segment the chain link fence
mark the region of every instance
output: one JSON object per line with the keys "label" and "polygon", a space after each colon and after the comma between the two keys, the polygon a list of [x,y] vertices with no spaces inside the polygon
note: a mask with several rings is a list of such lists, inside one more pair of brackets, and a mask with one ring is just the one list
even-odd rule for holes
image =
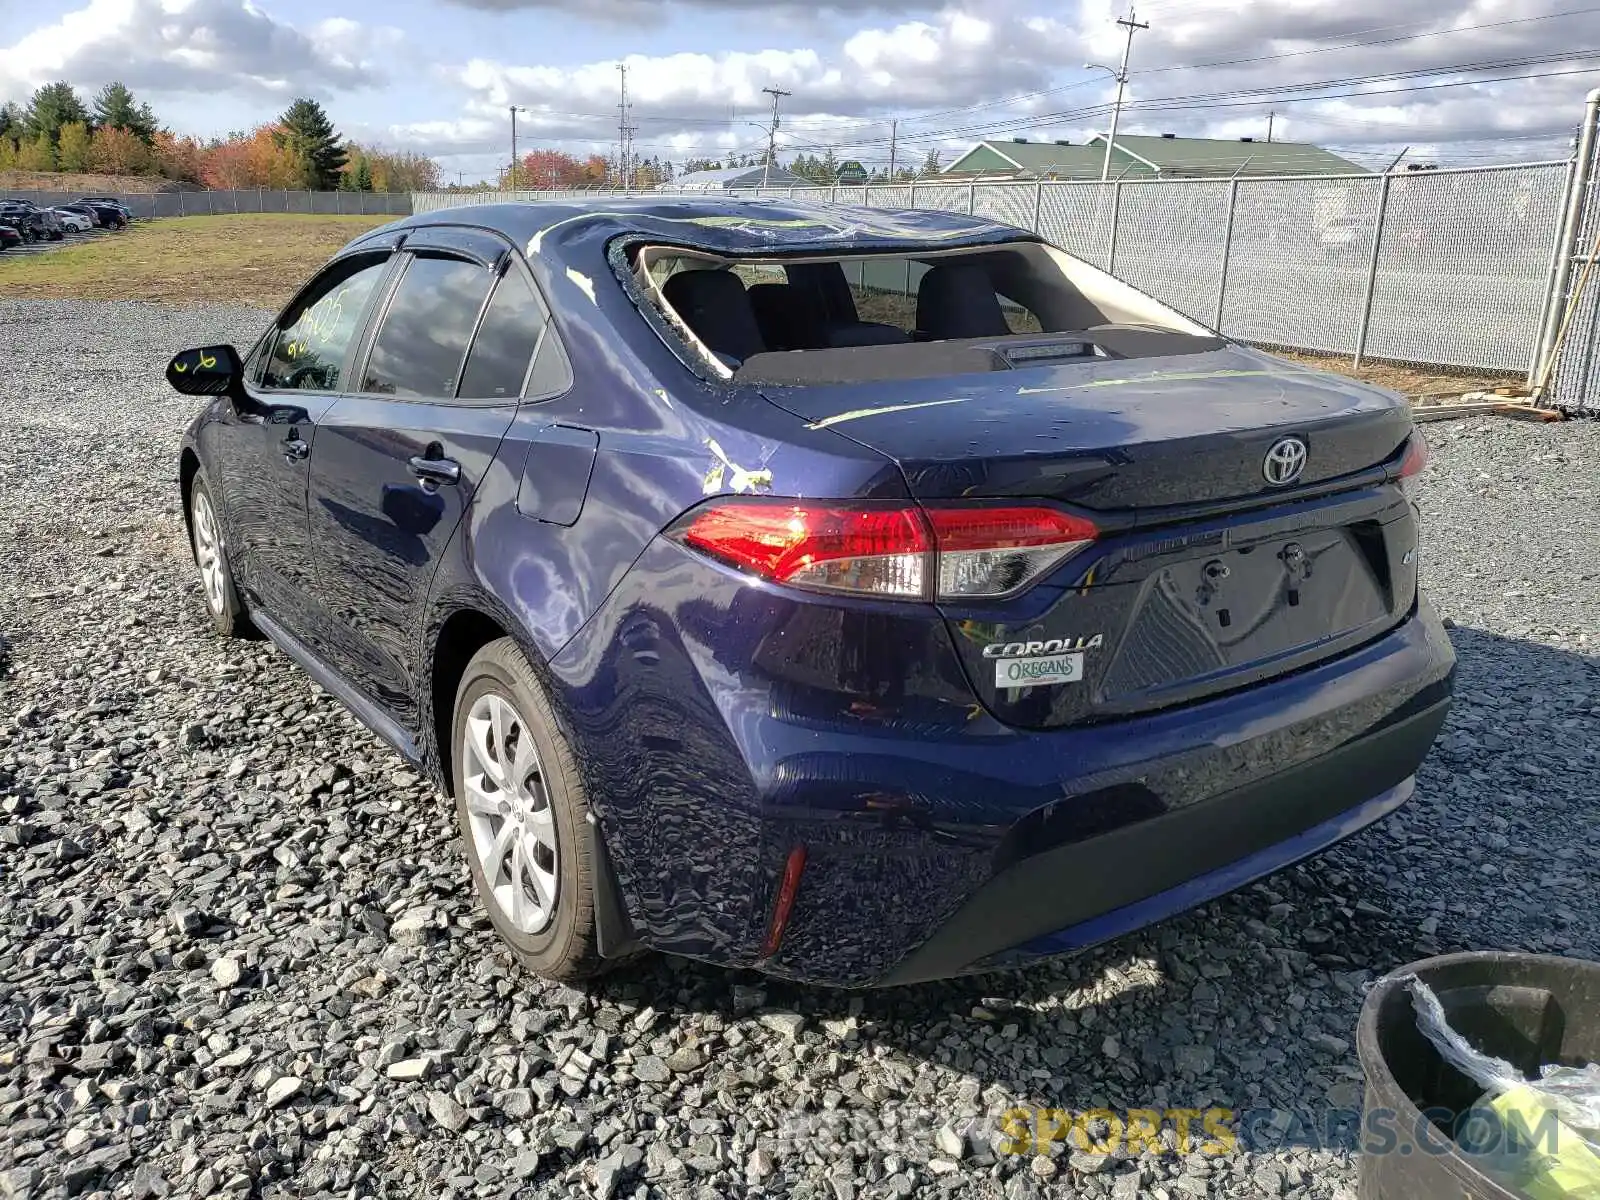
{"label": "chain link fence", "polygon": [[1595,261],[1600,254],[1600,141],[1594,147],[1585,188],[1586,194],[1573,243],[1566,291],[1557,306],[1555,331],[1561,338],[1552,351],[1555,364],[1548,392],[1552,402],[1567,410],[1592,416],[1600,415],[1600,261]]}
{"label": "chain link fence", "polygon": [[[1382,175],[1266,179],[956,184],[934,182],[860,187],[768,188],[758,195],[842,205],[936,210],[989,217],[1039,234],[1070,253],[1118,275],[1182,312],[1239,340],[1275,347],[1468,369],[1527,373],[1538,338],[1571,163],[1550,163]],[[420,213],[463,203],[579,198],[594,192],[530,192],[416,195],[413,206]]]}
{"label": "chain link fence", "polygon": [[[412,211],[412,193],[316,191],[253,188],[230,190],[202,190],[147,193],[100,193],[121,200],[137,219],[202,215],[285,213],[337,215],[409,215]],[[60,191],[23,189],[5,192],[7,196],[27,199],[43,208],[72,202],[84,193]]]}

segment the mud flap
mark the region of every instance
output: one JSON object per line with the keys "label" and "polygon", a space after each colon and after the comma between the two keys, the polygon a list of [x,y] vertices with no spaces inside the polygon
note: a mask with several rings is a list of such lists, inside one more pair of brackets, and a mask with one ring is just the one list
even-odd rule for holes
{"label": "mud flap", "polygon": [[598,820],[591,820],[587,825],[591,863],[593,868],[594,910],[597,949],[603,959],[624,958],[641,947],[629,917],[617,883],[614,869]]}

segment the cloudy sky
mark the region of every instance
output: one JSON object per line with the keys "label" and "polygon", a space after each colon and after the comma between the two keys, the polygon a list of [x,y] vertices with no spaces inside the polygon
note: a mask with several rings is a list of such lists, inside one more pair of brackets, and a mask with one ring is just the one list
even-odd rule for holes
{"label": "cloudy sky", "polygon": [[[175,131],[209,137],[269,120],[296,95],[320,98],[342,131],[365,141],[430,153],[469,182],[491,173],[509,157],[509,104],[527,106],[518,123],[523,144],[610,154],[616,139],[619,62],[626,62],[637,152],[677,160],[764,144],[769,86],[787,90],[780,143],[785,155],[831,147],[870,166],[886,165],[895,118],[902,164],[938,147],[946,163],[981,137],[1085,138],[1104,128],[1114,84],[1084,63],[1117,64],[1126,0],[957,0],[941,5],[908,0],[131,0],[0,0],[0,98],[22,100],[40,83],[67,78],[87,94],[112,78],[124,80]],[[1264,138],[1272,112],[1276,139],[1315,142],[1379,167],[1409,146],[1412,158],[1449,165],[1559,157],[1567,152],[1586,91],[1600,84],[1600,0],[1143,0],[1123,131]]]}

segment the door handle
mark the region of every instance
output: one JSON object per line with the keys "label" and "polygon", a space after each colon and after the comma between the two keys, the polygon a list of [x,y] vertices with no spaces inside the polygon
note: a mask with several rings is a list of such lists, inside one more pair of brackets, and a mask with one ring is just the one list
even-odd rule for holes
{"label": "door handle", "polygon": [[409,459],[408,465],[411,473],[426,485],[438,486],[444,484],[459,484],[462,469],[457,462],[449,459],[414,456]]}
{"label": "door handle", "polygon": [[286,463],[293,465],[308,458],[310,453],[310,445],[296,435],[292,434],[283,441],[283,453]]}

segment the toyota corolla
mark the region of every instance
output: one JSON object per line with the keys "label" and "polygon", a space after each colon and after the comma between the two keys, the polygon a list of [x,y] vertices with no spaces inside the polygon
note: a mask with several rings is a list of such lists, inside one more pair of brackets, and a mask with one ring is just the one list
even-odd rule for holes
{"label": "toyota corolla", "polygon": [[550,978],[579,979],[646,948],[843,987],[914,982],[1060,955],[1149,924],[1321,850],[1401,806],[1447,712],[1455,662],[1447,637],[1418,590],[1418,517],[1411,494],[1427,455],[1403,398],[1238,345],[1027,232],[963,215],[813,208],[788,202],[650,199],[476,206],[414,216],[359,237],[317,273],[250,349],[214,345],[177,355],[166,375],[178,390],[208,399],[181,443],[181,495],[210,620],[223,635],[260,631],[453,798],[472,881],[495,927],[523,963]]}

